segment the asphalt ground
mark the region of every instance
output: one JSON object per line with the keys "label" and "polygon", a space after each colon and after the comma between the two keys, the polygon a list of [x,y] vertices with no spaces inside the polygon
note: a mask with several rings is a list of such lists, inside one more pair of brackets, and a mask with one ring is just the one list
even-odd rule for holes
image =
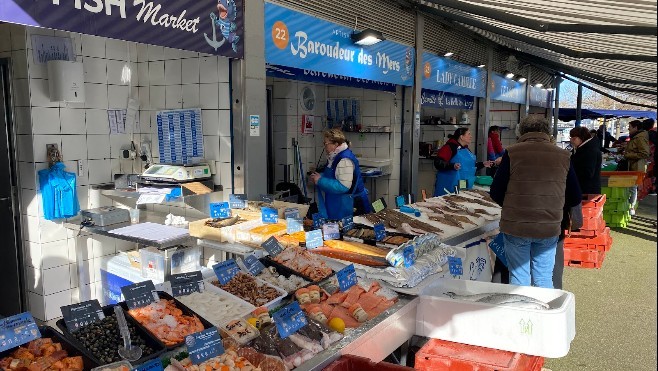
{"label": "asphalt ground", "polygon": [[613,240],[613,244],[600,269],[592,269],[565,267],[563,282],[563,289],[574,293],[576,300],[576,336],[572,342],[568,355],[559,359],[546,359],[544,367],[553,371],[590,370],[605,371],[634,370],[657,370],[657,268],[656,195],[650,195],[640,202],[636,215],[626,229],[614,228],[611,233]]}

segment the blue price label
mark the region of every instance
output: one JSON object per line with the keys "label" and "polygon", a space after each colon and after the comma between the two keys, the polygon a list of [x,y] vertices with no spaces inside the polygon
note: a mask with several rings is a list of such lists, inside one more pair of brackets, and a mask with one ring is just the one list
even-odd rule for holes
{"label": "blue price label", "polygon": [[213,218],[225,219],[231,217],[231,209],[229,203],[230,202],[222,202],[220,203],[212,203],[209,205],[210,211],[210,216]]}
{"label": "blue price label", "polygon": [[0,352],[19,346],[41,337],[38,327],[29,311],[6,318],[0,319]]}
{"label": "blue price label", "polygon": [[400,208],[406,204],[404,195],[403,197],[402,195],[398,196],[397,196],[395,200],[396,202],[396,207]]}
{"label": "blue price label", "polygon": [[339,227],[337,223],[328,223],[323,225],[322,230],[323,230],[324,240],[335,240],[340,238],[340,231]]}
{"label": "blue price label", "polygon": [[266,250],[269,256],[274,257],[278,255],[283,251],[283,247],[281,245],[277,240],[275,237],[271,237],[261,244],[261,247],[265,250]]}
{"label": "blue price label", "polygon": [[194,364],[200,364],[212,358],[220,356],[224,353],[224,349],[221,337],[216,327],[212,327],[203,331],[190,335],[185,338],[185,342],[187,347],[191,362]]}
{"label": "blue price label", "polygon": [[308,324],[307,320],[298,302],[294,300],[294,302],[282,308],[273,314],[273,318],[279,334],[281,338],[286,338]]}
{"label": "blue price label", "polygon": [[260,197],[262,202],[269,204],[272,204],[274,201],[274,195],[270,194],[261,194]]}
{"label": "blue price label", "polygon": [[306,247],[311,249],[319,247],[323,245],[323,241],[322,230],[317,229],[312,231],[306,232],[305,236],[306,242]]}
{"label": "blue price label", "polygon": [[99,301],[94,299],[95,300],[86,301],[81,303],[70,305],[60,307],[62,315],[67,328],[72,332],[90,324],[100,321],[105,318],[104,314],[100,305]]}
{"label": "blue price label", "polygon": [[262,263],[257,257],[252,254],[245,257],[243,261],[244,265],[247,270],[251,275],[256,276],[262,272],[265,268],[265,267]]}
{"label": "blue price label", "polygon": [[410,244],[409,246],[405,247],[403,251],[404,265],[405,267],[409,267],[415,264],[416,259],[415,248],[414,244]]}
{"label": "blue price label", "polygon": [[326,223],[326,219],[321,216],[322,215],[318,213],[314,213],[312,216],[313,222],[313,227],[316,228],[321,228],[322,225]]}
{"label": "blue price label", "polygon": [[385,227],[383,223],[375,223],[374,226],[375,237],[376,241],[381,241],[385,239],[386,235]]}
{"label": "blue price label", "polygon": [[161,360],[157,358],[140,365],[133,369],[133,371],[161,371],[163,370],[163,366]]}
{"label": "blue price label", "polygon": [[262,218],[262,222],[268,224],[276,224],[278,221],[278,210],[274,208],[263,207],[262,209],[261,207]]}
{"label": "blue price label", "polygon": [[151,280],[141,282],[128,285],[120,288],[129,309],[134,309],[143,307],[155,302],[159,301],[159,297],[155,289],[155,286]]}
{"label": "blue price label", "polygon": [[230,259],[225,261],[218,263],[212,266],[212,268],[220,283],[223,285],[227,284],[237,273],[241,270],[234,259]]}
{"label": "blue price label", "polygon": [[229,199],[230,207],[233,209],[242,209],[246,208],[246,195],[242,194],[231,194],[229,195]]}
{"label": "blue price label", "polygon": [[286,219],[287,233],[291,234],[302,231],[304,230],[303,225],[303,221],[301,218],[297,217],[287,217]]}
{"label": "blue price label", "polygon": [[336,273],[340,290],[344,293],[346,291],[357,283],[357,275],[353,264],[350,264]]}
{"label": "blue price label", "polygon": [[463,267],[461,258],[449,256],[448,258],[449,270],[452,275],[459,276],[463,275]]}
{"label": "blue price label", "polygon": [[199,292],[203,291],[204,287],[202,273],[199,271],[195,271],[193,272],[183,273],[177,274],[173,274],[170,279],[170,282],[173,296],[175,297],[188,295],[194,292]]}
{"label": "blue price label", "polygon": [[285,219],[292,218],[300,218],[300,213],[298,208],[286,208],[284,211],[284,215]]}
{"label": "blue price label", "polygon": [[342,228],[343,232],[346,232],[354,228],[354,226],[353,217],[349,216],[342,219],[341,220],[342,224]]}

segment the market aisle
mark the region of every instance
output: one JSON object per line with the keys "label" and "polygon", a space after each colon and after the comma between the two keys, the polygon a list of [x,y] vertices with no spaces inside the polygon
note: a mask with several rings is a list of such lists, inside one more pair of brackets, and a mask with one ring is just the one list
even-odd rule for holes
{"label": "market aisle", "polygon": [[571,370],[656,370],[657,334],[656,326],[657,304],[657,296],[656,195],[651,195],[644,199],[639,208],[637,217],[629,224],[628,229],[615,229],[612,233],[613,245],[606,257],[602,269],[581,269],[565,267],[564,280],[564,289],[574,293],[576,297],[576,322],[577,332],[568,356],[561,359],[547,359],[545,367],[554,371]]}

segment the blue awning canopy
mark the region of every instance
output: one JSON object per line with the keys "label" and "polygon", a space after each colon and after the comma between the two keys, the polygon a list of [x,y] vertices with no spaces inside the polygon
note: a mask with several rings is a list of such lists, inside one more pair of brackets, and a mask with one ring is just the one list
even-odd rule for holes
{"label": "blue awning canopy", "polygon": [[[628,110],[619,110],[597,109],[581,109],[581,119],[611,118],[630,117],[641,119],[651,118],[656,120],[656,111]],[[566,122],[576,120],[576,108],[559,108],[559,120]]]}

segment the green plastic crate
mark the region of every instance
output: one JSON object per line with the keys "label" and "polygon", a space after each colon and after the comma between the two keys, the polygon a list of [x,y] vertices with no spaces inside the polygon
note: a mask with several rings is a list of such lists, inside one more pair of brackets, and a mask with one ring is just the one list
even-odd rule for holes
{"label": "green plastic crate", "polygon": [[490,176],[476,176],[476,178],[475,183],[481,185],[491,185],[493,181],[493,178]]}
{"label": "green plastic crate", "polygon": [[606,200],[606,202],[604,205],[603,209],[604,211],[608,210],[625,211],[629,211],[631,207],[630,202],[629,204],[628,199],[626,199],[622,201],[615,201],[611,202]]}
{"label": "green plastic crate", "polygon": [[613,228],[626,228],[628,224],[628,222],[626,221],[619,223],[610,223],[609,222],[608,227]]}
{"label": "green plastic crate", "polygon": [[614,202],[628,200],[630,196],[630,188],[612,187],[601,187],[602,194],[606,194],[606,202]]}
{"label": "green plastic crate", "polygon": [[627,223],[630,219],[630,211],[608,210],[604,210],[603,214],[604,220],[606,224],[611,225],[623,223]]}

